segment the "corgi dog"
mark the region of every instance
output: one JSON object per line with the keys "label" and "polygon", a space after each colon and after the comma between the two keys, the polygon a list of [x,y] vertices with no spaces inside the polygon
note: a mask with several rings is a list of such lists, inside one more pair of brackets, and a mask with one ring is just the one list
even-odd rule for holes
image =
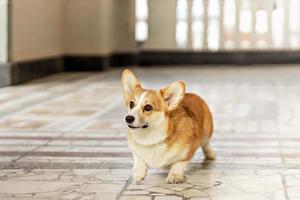
{"label": "corgi dog", "polygon": [[131,70],[127,69],[123,71],[121,81],[124,99],[127,110],[127,114],[125,120],[128,126],[128,133],[127,138],[129,147],[132,151],[134,160],[133,173],[133,180],[138,183],[145,178],[148,168],[155,168],[170,167],[169,173],[166,179],[166,183],[175,184],[185,182],[184,172],[189,162],[198,148],[201,147],[205,155],[206,159],[215,159],[215,153],[210,144],[210,140],[213,130],[213,124],[212,115],[206,103],[197,94],[185,93],[185,83],[181,81],[176,82],[166,87],[159,90],[146,89],[142,87],[140,82]]}

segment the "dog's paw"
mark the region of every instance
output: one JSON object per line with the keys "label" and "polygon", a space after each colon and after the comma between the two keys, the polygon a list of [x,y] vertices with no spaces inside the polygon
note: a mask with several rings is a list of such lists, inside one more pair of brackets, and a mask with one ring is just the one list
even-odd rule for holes
{"label": "dog's paw", "polygon": [[169,174],[167,178],[166,177],[166,182],[170,184],[174,184],[183,183],[185,181],[185,177],[183,175],[173,174]]}
{"label": "dog's paw", "polygon": [[145,176],[145,173],[138,172],[134,172],[132,178],[133,176],[133,179],[134,183],[138,183],[144,180]]}

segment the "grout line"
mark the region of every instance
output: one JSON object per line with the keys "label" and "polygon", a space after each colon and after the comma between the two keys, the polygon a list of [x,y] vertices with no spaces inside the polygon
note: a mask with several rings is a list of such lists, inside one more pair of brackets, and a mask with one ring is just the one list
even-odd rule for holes
{"label": "grout line", "polygon": [[[19,160],[25,157],[31,153],[41,148],[42,147],[48,146],[53,140],[54,139],[49,139],[51,140],[48,140],[45,144],[39,145],[32,150],[25,153],[14,160],[11,161],[11,164],[17,163]],[[61,134],[57,137],[60,137],[64,134]]]}
{"label": "grout line", "polygon": [[117,200],[121,200],[120,199],[125,191],[126,191],[128,187],[132,182],[133,178],[132,180],[132,176],[130,176],[124,185],[122,189],[118,195],[117,198]]}
{"label": "grout line", "polygon": [[284,195],[286,199],[286,200],[290,200],[290,198],[289,198],[286,186],[286,175],[285,177],[282,173],[281,176],[283,186],[284,194]]}

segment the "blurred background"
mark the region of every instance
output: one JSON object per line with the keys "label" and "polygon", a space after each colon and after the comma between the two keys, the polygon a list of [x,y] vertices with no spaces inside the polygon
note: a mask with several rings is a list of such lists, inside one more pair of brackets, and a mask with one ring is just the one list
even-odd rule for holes
{"label": "blurred background", "polygon": [[57,72],[66,71],[77,71],[102,70],[113,66],[191,64],[259,64],[296,63],[300,62],[299,54],[300,42],[300,0],[153,0],[50,0],[0,0],[0,40],[1,86],[17,84]]}

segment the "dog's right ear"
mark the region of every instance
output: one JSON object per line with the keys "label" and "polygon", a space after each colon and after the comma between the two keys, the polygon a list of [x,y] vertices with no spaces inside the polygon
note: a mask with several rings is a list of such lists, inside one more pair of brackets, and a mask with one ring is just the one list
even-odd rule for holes
{"label": "dog's right ear", "polygon": [[132,71],[128,69],[125,69],[122,74],[121,82],[123,91],[123,95],[125,100],[125,103],[129,101],[133,98],[135,90],[138,88],[141,88],[141,86],[140,82],[136,77]]}

